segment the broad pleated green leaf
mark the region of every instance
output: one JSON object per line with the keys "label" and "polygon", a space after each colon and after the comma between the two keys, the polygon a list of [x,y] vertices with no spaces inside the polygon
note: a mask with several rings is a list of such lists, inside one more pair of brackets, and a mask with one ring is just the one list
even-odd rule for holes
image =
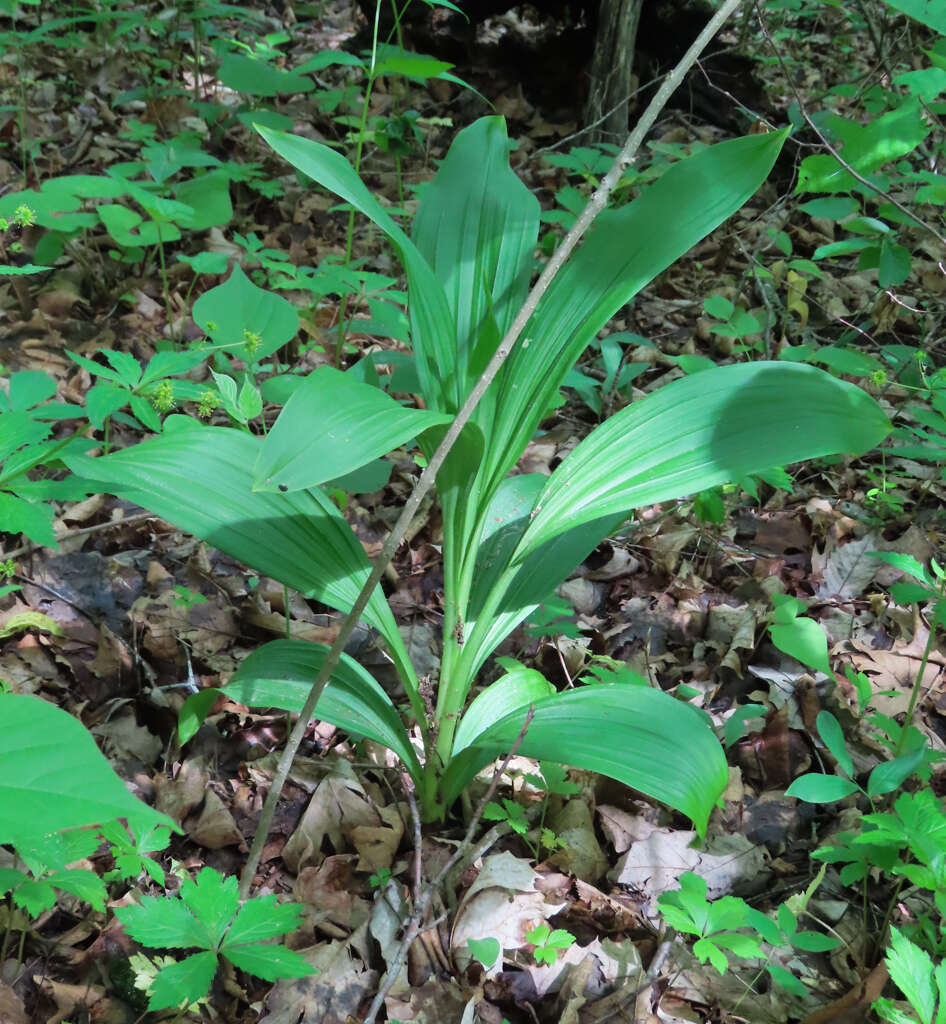
{"label": "broad pleated green leaf", "polygon": [[877,402],[860,389],[806,364],[760,362],[716,368],[676,381],[619,412],[595,430],[571,452],[551,476],[514,557],[518,562],[554,537],[586,521],[683,496],[772,467],[837,453],[859,454],[877,445],[890,430],[890,424]]}
{"label": "broad pleated green leaf", "polygon": [[478,670],[503,639],[561,584],[606,537],[613,533],[626,516],[622,513],[588,521],[560,534],[527,555],[523,562],[516,561],[487,594],[481,591],[476,573],[468,620],[467,640],[463,650],[464,662],[472,673]]}
{"label": "broad pleated green leaf", "polygon": [[[472,388],[527,295],[539,225],[539,203],[509,167],[509,144],[503,117],[484,117],[458,133],[435,177],[425,191],[412,228],[412,239],[443,287],[456,326],[458,372],[463,376],[462,399]],[[487,403],[479,409],[478,420],[486,423],[492,415]]]}
{"label": "broad pleated green leaf", "polygon": [[[373,677],[354,660],[344,655],[316,706],[314,717],[380,742],[399,756],[414,778],[420,780],[423,774],[398,713],[385,692]],[[242,663],[223,689],[231,698],[253,707],[274,707],[299,713],[323,662],[329,647],[302,641],[278,640],[258,648]]]}
{"label": "broad pleated green leaf", "polygon": [[513,554],[529,524],[532,511],[549,478],[541,474],[522,474],[506,478],[501,484],[488,509],[478,549],[467,611],[463,656],[464,672],[470,679],[501,641],[539,604],[543,601],[625,517],[612,515],[585,523],[553,539],[510,569]]}
{"label": "broad pleated green leaf", "polygon": [[784,141],[784,131],[736,139],[715,145],[676,163],[629,205],[602,213],[579,248],[555,278],[494,385],[498,414],[488,447],[489,475],[494,482],[504,477],[518,459],[565,376],[600,329],[639,290],[738,210],[764,182]]}
{"label": "broad pleated green leaf", "polygon": [[474,744],[478,736],[485,732],[495,723],[506,715],[521,709],[527,709],[530,704],[555,694],[554,686],[538,671],[524,666],[516,666],[476,696],[464,713],[454,739],[454,754]]}
{"label": "broad pleated green leaf", "polygon": [[459,384],[456,373],[456,326],[450,313],[443,290],[429,265],[408,237],[384,210],[344,157],[323,145],[294,135],[256,126],[259,133],[272,148],[299,171],[342,198],[378,226],[399,252],[410,283],[410,314],[413,346],[425,399],[429,408],[454,413],[459,407]]}
{"label": "broad pleated green leaf", "polygon": [[[535,701],[533,718],[517,751],[525,756],[563,763],[609,776],[690,816],[699,833],[704,834],[708,819],[727,782],[728,770],[722,748],[702,713],[660,691],[645,687],[616,685],[592,685]],[[508,752],[520,734],[527,710],[521,709],[503,717],[475,739],[475,745],[462,750],[449,766],[444,779],[444,794],[448,802],[455,800],[474,775],[493,759]]]}
{"label": "broad pleated green leaf", "polygon": [[255,490],[294,491],[311,487],[345,475],[392,450],[432,426],[445,424],[452,418],[448,415],[406,408],[377,387],[362,383],[349,375],[327,366],[314,370],[292,394],[263,443],[255,472]]}
{"label": "broad pleated green leaf", "polygon": [[0,693],[0,720],[3,726],[3,741],[0,745],[0,843],[17,843],[69,828],[103,823],[125,817],[143,830],[162,825],[178,830],[174,822],[134,797],[115,773],[89,733],[81,723],[63,710],[36,697]]}
{"label": "broad pleated green leaf", "polygon": [[[192,420],[171,418],[165,423],[165,434],[102,458],[68,457],[68,466],[86,479],[98,481],[108,491],[142,506],[265,575],[341,611],[350,610],[371,570],[364,550],[331,500],[317,489],[289,494],[252,492],[253,470],[263,441],[241,430],[204,426]],[[394,618],[380,590],[375,590],[366,609],[364,618],[382,633],[405,681],[415,679]]]}

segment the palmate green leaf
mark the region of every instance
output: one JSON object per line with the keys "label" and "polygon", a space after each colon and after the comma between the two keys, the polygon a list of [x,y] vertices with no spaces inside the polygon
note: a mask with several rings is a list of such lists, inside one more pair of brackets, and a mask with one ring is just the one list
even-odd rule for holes
{"label": "palmate green leaf", "polygon": [[221,950],[222,954],[238,968],[267,981],[275,981],[281,978],[303,977],[316,973],[316,969],[306,962],[300,954],[285,947],[265,944],[251,944],[240,946],[226,946]]}
{"label": "palmate green leaf", "polygon": [[[483,117],[459,133],[424,196],[414,221],[411,237],[444,289],[457,332],[457,368],[462,381],[460,399],[467,396],[526,297],[539,224],[539,203],[509,167],[509,144],[503,117]],[[478,422],[489,423],[493,415],[488,398],[474,414]]]}
{"label": "palmate green leaf", "polygon": [[35,697],[0,693],[0,720],[5,734],[0,749],[0,843],[26,842],[61,830],[125,817],[143,828],[166,824],[178,831],[176,824],[132,796],[98,749],[92,737],[79,721],[60,709]]}
{"label": "palmate green leaf", "polygon": [[[644,687],[593,685],[562,693],[534,702],[534,716],[517,751],[524,756],[558,762],[605,774],[688,815],[701,835],[705,832],[707,821],[726,784],[728,772],[723,751],[705,717],[695,709],[662,692]],[[476,738],[476,744],[463,750],[452,762],[444,776],[443,791],[448,803],[456,799],[475,774],[494,758],[509,751],[518,738],[527,712],[523,708],[504,716]]]}
{"label": "palmate green leaf", "polygon": [[57,889],[68,892],[89,904],[95,911],[104,912],[107,895],[105,885],[94,871],[78,868],[60,870],[50,875],[46,876],[46,880]]}
{"label": "palmate green leaf", "polygon": [[8,892],[15,887],[20,885],[29,880],[29,876],[25,873],[16,869],[8,868],[0,868],[0,896],[4,896]]}
{"label": "palmate green leaf", "polygon": [[56,898],[55,891],[51,883],[45,879],[29,879],[14,890],[12,895],[14,904],[24,910],[31,917],[35,918],[45,911],[50,910],[55,904]]}
{"label": "palmate green leaf", "polygon": [[218,946],[239,907],[238,883],[235,876],[224,877],[213,868],[203,867],[194,880],[187,878],[182,880],[179,891],[180,899],[206,930],[209,940],[206,944],[213,949]]}
{"label": "palmate green leaf", "polygon": [[896,927],[891,927],[890,945],[886,958],[891,978],[904,994],[918,1014],[922,1024],[932,1024],[937,1002],[937,987],[934,983],[934,967],[930,955],[902,934]]}
{"label": "palmate green leaf", "polygon": [[12,534],[21,533],[35,543],[45,547],[58,548],[58,543],[53,526],[54,513],[52,508],[44,504],[28,501],[6,492],[0,492],[0,532]]}
{"label": "palmate green leaf", "polygon": [[206,949],[215,945],[208,930],[204,925],[181,900],[175,897],[154,897],[146,895],[142,897],[141,903],[115,909],[115,915],[129,935],[142,945],[154,948],[180,949],[197,947]]}
{"label": "palmate green leaf", "polygon": [[196,1002],[207,995],[217,969],[218,958],[216,953],[207,951],[193,955],[177,963],[166,966],[157,973],[152,984],[148,1010],[153,1011],[175,1007]]}
{"label": "palmate green leaf", "polygon": [[533,512],[533,518],[514,555],[518,563],[550,539],[589,520],[680,497],[741,478],[774,465],[784,465],[829,454],[860,453],[876,445],[890,431],[890,423],[874,399],[860,389],[805,364],[759,362],[722,367],[679,380],[622,410],[596,429],[571,452],[551,476]]}
{"label": "palmate green leaf", "polygon": [[240,908],[226,936],[226,940],[221,948],[229,957],[228,947],[250,943],[256,943],[282,935],[298,927],[305,910],[300,904],[278,903],[275,896],[271,894],[249,900]]}
{"label": "palmate green leaf", "polygon": [[[67,465],[86,479],[95,480],[112,493],[131,500],[266,575],[342,611],[350,610],[371,570],[364,551],[334,504],[320,490],[300,491],[290,494],[252,492],[253,468],[260,454],[262,440],[237,429],[207,427],[184,417],[169,417],[162,435],[103,458],[66,457]],[[381,632],[403,677],[410,684],[415,678],[395,621],[381,591],[376,589],[366,609],[364,618]]]}
{"label": "palmate green leaf", "polygon": [[600,215],[580,247],[555,278],[493,386],[498,413],[488,446],[489,460],[487,474],[492,486],[507,475],[530,439],[552,398],[579,356],[607,321],[651,280],[737,211],[765,180],[784,141],[784,131],[741,138],[712,146],[674,164],[633,202]]}
{"label": "palmate green leaf", "polygon": [[0,419],[0,461],[5,460],[20,448],[43,440],[50,434],[50,425],[39,422],[25,410],[4,411]]}
{"label": "palmate green leaf", "polygon": [[[314,717],[363,735],[383,744],[399,756],[414,778],[421,778],[423,773],[397,712],[387,695],[374,678],[353,659],[343,654],[340,662],[315,708]],[[278,708],[297,712],[301,710],[329,649],[325,645],[289,640],[278,640],[260,647],[244,660],[223,690],[227,695],[249,706]]]}
{"label": "palmate green leaf", "polygon": [[312,372],[293,393],[264,441],[256,466],[254,485],[255,490],[293,491],[311,487],[344,475],[389,452],[430,427],[448,423],[452,416],[407,408],[378,388],[360,382],[348,374],[326,366]]}
{"label": "palmate green leaf", "polygon": [[456,330],[443,290],[429,265],[408,237],[384,210],[344,157],[325,146],[307,139],[257,126],[257,131],[272,148],[298,170],[348,202],[380,228],[399,253],[409,280],[412,339],[424,396],[428,408],[446,412],[456,412],[459,407],[459,383],[457,379]]}
{"label": "palmate green leaf", "polygon": [[521,709],[528,709],[530,704],[554,694],[556,689],[539,671],[523,666],[517,666],[486,687],[470,704],[464,713],[454,739],[454,754],[469,746],[474,745],[477,737],[503,716]]}

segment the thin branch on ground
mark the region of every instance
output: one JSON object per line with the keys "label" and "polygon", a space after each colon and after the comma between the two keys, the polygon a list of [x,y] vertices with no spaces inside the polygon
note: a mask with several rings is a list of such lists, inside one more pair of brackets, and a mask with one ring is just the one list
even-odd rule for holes
{"label": "thin branch on ground", "polygon": [[[147,512],[133,514],[122,518],[82,528],[54,530],[57,543],[119,527],[147,520],[159,520],[160,516]],[[7,553],[0,552],[0,560],[15,559],[45,548],[46,545],[33,542],[29,542]]]}
{"label": "thin branch on ground", "polygon": [[488,803],[494,794],[513,757],[524,739],[534,714],[534,705],[531,704],[516,740],[503,760],[494,771],[487,789],[478,803],[471,818],[464,836],[451,856],[426,886],[421,886],[422,873],[420,835],[420,818],[412,790],[408,790],[412,816],[415,821],[415,840],[416,844],[414,862],[416,887],[413,908],[404,926],[404,934],[388,967],[385,979],[375,996],[363,1024],[374,1024],[375,1019],[395,981],[409,949],[421,930],[421,926],[434,895],[439,891],[441,884],[455,865],[473,845],[473,837]]}

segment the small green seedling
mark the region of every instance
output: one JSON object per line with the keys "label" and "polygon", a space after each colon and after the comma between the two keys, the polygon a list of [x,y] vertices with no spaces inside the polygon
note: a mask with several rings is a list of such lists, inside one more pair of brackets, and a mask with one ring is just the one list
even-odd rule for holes
{"label": "small green seedling", "polygon": [[713,324],[710,328],[711,333],[731,338],[737,339],[760,333],[765,330],[765,323],[742,307],[719,295],[708,296],[704,301],[704,310],[711,316],[723,322]]}
{"label": "small green seedling", "polygon": [[[763,940],[773,947],[792,945],[796,949],[821,952],[836,948],[840,944],[838,940],[818,932],[798,930],[798,917],[806,911],[808,901],[823,880],[824,867],[806,892],[792,897],[779,907],[774,920],[750,906],[740,897],[726,896],[714,901],[707,901],[706,880],[690,871],[680,877],[681,888],[660,894],[658,905],[666,921],[679,932],[699,936],[692,950],[702,964],[708,960],[721,975],[729,969],[729,954],[745,959],[766,961],[765,969],[777,983],[798,995],[805,996],[807,991],[794,975],[778,965],[769,962],[762,946]],[[744,929],[750,929],[754,934],[747,934]]]}
{"label": "small green seedling", "polygon": [[[211,371],[219,393],[219,401],[230,418],[245,429],[250,421],[261,414],[263,406],[262,396],[250,375],[246,374],[240,388],[234,378],[226,374]],[[244,347],[258,346],[259,341],[258,337],[254,339],[244,339]],[[202,400],[206,401],[206,394]]]}
{"label": "small green seedling", "polygon": [[154,1011],[196,1002],[207,995],[222,956],[237,968],[268,981],[286,977],[302,977],[315,972],[298,953],[266,942],[297,928],[304,910],[300,905],[278,904],[274,894],[250,899],[240,906],[236,877],[223,878],[216,870],[204,867],[194,881],[186,880],[181,883],[179,897],[143,897],[141,904],[116,909],[116,917],[135,940],[150,948],[197,949],[201,951],[161,969],[153,979],[149,1010]]}
{"label": "small green seedling", "polygon": [[813,620],[802,615],[807,608],[802,601],[790,595],[776,594],[771,598],[775,611],[768,631],[773,643],[778,649],[811,668],[828,676],[833,676],[828,656],[826,635],[820,625]]}
{"label": "small green seedling", "polygon": [[527,932],[525,937],[528,942],[534,945],[533,956],[536,963],[550,966],[556,962],[560,954],[572,946],[576,940],[575,936],[563,929],[552,930],[548,924],[544,923]]}
{"label": "small green seedling", "polygon": [[56,891],[68,892],[89,904],[95,911],[104,912],[106,893],[104,884],[95,872],[80,868],[68,868],[67,865],[92,855],[99,846],[99,840],[95,831],[77,829],[36,838],[30,842],[24,840],[16,846],[17,861],[23,864],[26,870],[11,868],[0,868],[0,896],[10,893],[14,904],[33,918],[53,907],[57,898]]}
{"label": "small green seedling", "polygon": [[372,889],[381,889],[385,888],[392,877],[392,872],[390,868],[381,867],[377,872],[370,875],[369,880],[369,884]]}
{"label": "small green seedling", "polygon": [[173,600],[173,605],[183,607],[189,609],[197,605],[203,604],[207,602],[206,596],[183,585],[175,585],[173,589],[177,596]]}
{"label": "small green seedling", "polygon": [[500,941],[493,937],[487,937],[482,939],[468,939],[468,948],[472,957],[484,967],[487,971],[493,969],[502,952]]}
{"label": "small green seedling", "polygon": [[836,717],[830,711],[821,711],[815,721],[818,734],[837,763],[841,775],[828,775],[816,773],[806,773],[795,780],[785,793],[806,802],[819,803],[832,802],[860,792],[872,799],[896,791],[913,773],[928,773],[927,764],[930,756],[925,737],[913,726],[904,732],[907,736],[903,743],[906,752],[876,766],[871,772],[865,790],[854,779],[854,769],[851,756],[846,747],[842,729]]}
{"label": "small green seedling", "polygon": [[525,776],[526,781],[544,791],[538,830],[538,841],[535,850],[535,855],[538,860],[539,851],[544,848],[551,851],[566,844],[550,829],[544,826],[549,803],[549,798],[553,795],[568,796],[580,793],[581,787],[567,780],[568,770],[555,762],[540,762],[540,775],[529,774]]}
{"label": "small green seedling", "polygon": [[162,826],[130,826],[131,839],[126,829],[119,821],[113,821],[99,828],[100,835],[109,845],[109,851],[115,861],[115,868],[103,876],[105,881],[137,878],[144,870],[154,882],[164,888],[166,880],[165,870],[149,854],[167,849],[170,838],[170,830]]}
{"label": "small green seedling", "polygon": [[520,835],[525,836],[529,829],[529,824],[524,807],[513,800],[504,797],[501,805],[493,801],[487,803],[483,813],[483,819],[490,821],[500,821],[508,823],[512,830]]}
{"label": "small green seedling", "polygon": [[[188,380],[173,379],[199,366],[207,356],[206,352],[198,350],[158,352],[143,369],[135,357],[125,351],[100,350],[109,365],[105,365],[72,352],[67,353],[71,359],[100,381],[86,391],[86,412],[95,429],[102,429],[111,417],[116,416],[134,426],[140,425],[158,434],[162,428],[161,417],[170,412],[180,401],[199,401],[202,388]],[[129,406],[135,421],[120,413]]]}

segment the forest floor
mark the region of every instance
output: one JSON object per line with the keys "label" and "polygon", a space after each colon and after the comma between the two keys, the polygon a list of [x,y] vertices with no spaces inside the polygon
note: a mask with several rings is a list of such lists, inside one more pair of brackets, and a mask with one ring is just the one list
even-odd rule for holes
{"label": "forest floor", "polygon": [[[719,726],[739,707],[757,705],[729,750],[731,781],[701,851],[685,819],[598,775],[570,772],[577,793],[542,795],[535,762],[513,757],[497,796],[540,811],[555,840],[485,821],[475,861],[438,896],[431,919],[386,998],[387,1020],[421,1024],[642,1021],[834,1022],[867,1020],[886,977],[877,969],[890,890],[845,885],[830,865],[810,903],[817,927],[844,942],[829,953],[782,948],[778,962],[803,982],[802,995],[775,985],[751,963],[720,973],[679,941],[665,948],[656,901],[688,869],[707,878],[710,896],[737,895],[766,912],[810,885],[820,865],[810,855],[859,814],[851,800],[816,806],[784,795],[793,779],[824,760],[815,720],[826,709],[840,720],[859,774],[881,761],[850,680],[865,673],[871,710],[902,721],[920,673],[915,723],[937,753],[946,749],[946,646],[929,639],[936,624],[915,605],[896,606],[888,590],[903,574],[869,553],[892,552],[926,563],[942,549],[942,484],[937,466],[876,454],[863,461],[824,460],[795,470],[791,480],[646,509],[596,552],[502,648],[564,689],[600,658],[613,659],[703,707]],[[340,617],[244,567],[129,502],[94,494],[55,506],[56,549],[7,534],[3,558],[16,561],[0,620],[40,612],[39,627],[8,635],[0,649],[0,678],[16,692],[38,694],[80,718],[132,790],[184,825],[158,860],[175,874],[207,866],[238,875],[287,730],[287,717],[221,700],[183,750],[176,737],[177,712],[189,692],[224,683],[256,645],[285,635],[331,643]],[[97,378],[68,352],[106,366],[101,351],[127,352],[143,365],[160,350],[201,339],[189,310],[198,295],[224,280],[234,259],[269,284],[345,255],[348,218],[325,193],[301,182],[236,118],[206,133],[210,107],[239,99],[205,64],[195,85],[193,21],[173,21],[169,16],[116,35],[79,23],[0,56],[0,198],[66,174],[98,175],[159,142],[197,128],[216,162],[255,162],[259,173],[231,177],[232,217],[165,245],[166,287],[151,245],[138,253],[92,228],[70,239],[53,272],[0,280],[0,359],[8,372],[41,371],[55,379],[58,400],[82,407]],[[616,367],[607,344],[589,352],[520,467],[547,474],[602,417],[709,360],[775,357],[785,345],[847,346],[875,356],[893,345],[924,350],[930,376],[943,364],[943,251],[931,243],[902,289],[885,289],[851,257],[823,262],[802,291],[760,284],[759,270],[837,239],[833,223],[799,211],[792,180],[811,140],[789,145],[771,181],[735,216],[650,285],[607,328],[624,333]],[[288,895],[305,906],[304,925],[288,939],[321,973],[270,985],[232,971],[218,978],[207,1004],[177,1019],[326,1024],[360,1021],[396,948],[398,918],[419,861],[428,879],[464,832],[456,820],[425,831],[419,852],[399,782],[376,746],[314,721],[282,797],[255,888]],[[540,23],[512,13],[489,22],[468,65],[452,69],[479,92],[442,80],[378,79],[369,109],[377,133],[364,149],[363,180],[386,205],[411,209],[457,130],[486,113],[504,114],[515,146],[511,164],[548,213],[549,247],[600,170],[570,140],[580,128],[578,69],[542,68]],[[0,1022],[118,1024],[147,1018],[125,965],[136,947],[114,919],[67,895],[27,925],[0,904],[0,930],[17,925],[0,969]],[[427,505],[383,583],[420,675],[436,674],[442,613],[438,509]],[[356,221],[352,254],[371,274],[346,301],[341,366],[402,345],[385,336],[375,303],[400,286],[396,264],[376,233]],[[356,16],[342,4],[284,23],[269,9],[257,25],[222,14],[201,27],[249,43],[287,29],[272,67],[296,68],[315,54],[351,44]],[[325,66],[313,91],[267,96],[266,105],[307,135],[353,149],[346,137],[362,94],[358,68]],[[843,59],[833,47],[845,22],[840,11],[781,39],[811,102],[873,64],[868,41],[855,31]],[[348,496],[343,513],[372,557],[420,472],[411,452],[399,450],[380,489]],[[339,291],[284,287],[299,308],[302,331],[280,358],[295,371],[333,361],[339,337]],[[832,674],[816,671],[782,652],[770,640],[771,596],[797,595],[826,634]],[[651,134],[643,163],[655,172],[693,147],[728,137],[690,101],[667,108]],[[783,116],[794,98],[781,65],[758,63],[767,117]],[[703,306],[718,295],[766,327],[735,338]],[[126,408],[89,436],[118,449],[147,432]],[[543,921],[575,938],[546,964],[524,933]],[[469,938],[501,937],[503,968],[486,971],[470,956]],[[349,651],[385,681],[385,654],[368,632]],[[0,15],[0,30],[26,32],[51,16],[45,8],[21,7],[16,24]],[[560,76],[553,90],[522,77],[521,40],[539,49],[529,74]],[[892,415],[909,403],[911,391],[892,383],[880,396]],[[749,132],[727,89],[708,94]],[[115,907],[133,899],[128,887],[113,889]],[[44,233],[25,228],[27,254]],[[743,48],[762,57],[762,39]]]}

